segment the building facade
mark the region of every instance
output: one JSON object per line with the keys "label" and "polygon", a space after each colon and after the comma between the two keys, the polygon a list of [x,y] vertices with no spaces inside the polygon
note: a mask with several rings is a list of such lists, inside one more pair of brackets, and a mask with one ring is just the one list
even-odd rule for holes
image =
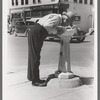
{"label": "building facade", "polygon": [[70,6],[69,7],[67,10],[67,11],[71,11],[74,12],[75,16],[75,20],[73,24],[77,25],[77,27],[79,27],[83,30],[87,31],[90,29],[88,28],[93,28],[94,26],[94,20],[93,22],[94,18],[94,11],[93,13],[94,4],[93,0],[70,0],[69,3]]}
{"label": "building facade", "polygon": [[26,19],[41,17],[50,13],[62,13],[64,11],[71,11],[75,13],[75,20],[74,24],[75,24],[79,27],[85,30],[87,30],[91,27],[93,27],[93,14],[92,10],[94,6],[94,4],[93,0],[10,0],[9,3],[10,8],[9,12],[11,20],[12,23],[18,20],[28,20]]}

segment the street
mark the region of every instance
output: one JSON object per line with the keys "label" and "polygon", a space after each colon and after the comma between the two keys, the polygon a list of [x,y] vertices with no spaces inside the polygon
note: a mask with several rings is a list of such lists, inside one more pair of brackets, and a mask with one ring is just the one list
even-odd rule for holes
{"label": "street", "polygon": [[[94,0],[89,0],[89,2],[81,0],[77,1],[77,0],[72,1],[68,0],[32,0],[8,0],[8,3],[5,2],[3,9],[5,9],[3,15],[3,31],[2,35],[3,39],[2,48],[2,73],[2,90],[3,88],[2,95],[4,100],[61,100],[97,100],[97,72],[96,59],[95,59],[97,52],[93,52],[96,50],[96,40],[97,42],[96,36],[97,32],[95,29],[95,21]],[[32,32],[37,32],[37,34],[31,34],[29,38],[33,41],[31,36],[37,36],[36,37],[43,39],[41,35],[47,31],[48,35],[56,32],[59,36],[63,36],[64,42],[59,43],[61,42],[57,40],[45,40],[41,52],[41,56],[39,70],[39,79],[34,80],[32,76],[32,81],[28,80],[28,75],[27,71],[28,67],[28,37],[24,35]],[[69,50],[68,38],[70,37],[65,38],[64,36],[70,36],[74,39],[79,39],[80,41],[78,42],[74,40],[70,42],[70,48]],[[66,73],[57,71],[59,67],[67,69]],[[38,23],[31,32],[28,31],[33,27],[35,23]],[[39,80],[46,80],[43,84]],[[7,14],[5,13],[7,9]],[[40,27],[43,26],[44,28]],[[66,27],[66,32],[65,30]],[[62,51],[61,49],[62,46]],[[69,55],[70,52],[70,57]],[[60,55],[60,60],[59,58]]]}
{"label": "street", "polygon": [[[93,56],[94,49],[93,51],[94,45],[94,35],[86,37],[86,40],[82,43],[75,43],[77,42],[70,43],[71,63],[71,71],[75,74],[73,75],[79,76],[82,82],[82,86],[81,86],[74,88],[64,88],[58,87],[58,88],[54,86],[52,88],[52,84],[50,85],[49,86],[50,81],[46,87],[36,87],[32,86],[30,81],[27,80],[27,66],[28,50],[27,37],[23,36],[20,36],[16,37],[13,35],[11,35],[7,34],[7,49],[5,50],[7,55],[6,56],[6,65],[3,69],[7,71],[7,72],[4,77],[4,84],[5,88],[6,86],[8,87],[3,91],[6,92],[5,97],[4,95],[5,99],[14,100],[23,100],[21,99],[28,100],[33,100],[34,97],[35,99],[36,100],[78,100],[82,99],[83,100],[95,100],[93,99],[94,95],[94,86],[92,85],[94,77],[94,54]],[[40,78],[43,79],[47,79],[48,75],[53,74],[57,69],[59,60],[59,56],[60,48],[59,42],[47,41],[45,41],[42,50],[41,55],[40,74]]]}
{"label": "street", "polygon": [[[10,73],[23,71],[27,70],[27,66],[28,52],[28,48],[27,37],[21,35],[17,37],[16,37],[13,35],[11,35],[7,34],[7,50],[5,50],[7,53],[7,62],[6,60],[7,66],[7,73]],[[74,43],[76,42],[70,43],[70,46],[71,61],[71,65],[82,67],[91,67],[93,70],[94,56],[94,39],[93,37],[95,36],[91,35],[93,36],[87,36],[84,42],[82,43]],[[56,64],[58,64],[59,58],[60,46],[59,42],[45,41],[41,52],[41,65]],[[57,67],[56,65],[55,67]]]}

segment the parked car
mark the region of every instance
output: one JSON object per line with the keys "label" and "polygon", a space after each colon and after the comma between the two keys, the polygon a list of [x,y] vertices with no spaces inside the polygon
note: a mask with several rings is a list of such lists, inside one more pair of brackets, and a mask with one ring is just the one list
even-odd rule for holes
{"label": "parked car", "polygon": [[28,35],[29,27],[31,27],[36,23],[34,22],[29,20],[25,22],[23,21],[17,21],[15,25],[15,30],[14,33],[16,37],[18,34],[25,34],[26,37]]}
{"label": "parked car", "polygon": [[[72,27],[74,28],[70,27],[66,29],[69,31],[73,31],[73,34],[71,38],[71,41],[76,40],[79,42],[83,42],[85,40],[86,36],[86,32],[80,29],[81,28]],[[50,40],[60,40],[60,37],[54,34],[51,34],[45,39]]]}
{"label": "parked car", "polygon": [[8,24],[7,29],[7,31],[11,36],[14,32],[15,27],[10,24]]}
{"label": "parked car", "polygon": [[77,32],[73,34],[72,38],[71,36],[71,42],[74,38],[75,39],[79,42],[83,42],[85,40],[86,36],[86,32],[82,30],[79,28],[77,28]]}

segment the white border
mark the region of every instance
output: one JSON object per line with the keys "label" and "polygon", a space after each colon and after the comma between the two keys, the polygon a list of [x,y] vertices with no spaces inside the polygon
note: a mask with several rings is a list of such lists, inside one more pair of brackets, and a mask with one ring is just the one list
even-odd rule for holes
{"label": "white border", "polygon": [[96,8],[98,8],[97,4],[97,0],[94,0],[94,15],[95,13],[94,18],[94,26],[95,24],[94,28],[94,32],[95,30],[94,35],[94,100],[97,100],[98,96],[98,86],[97,88],[98,84],[98,59],[97,61],[98,55],[98,37],[97,39],[98,33],[98,22],[97,24],[98,20],[97,22],[98,16],[97,15],[98,9]]}
{"label": "white border", "polygon": [[[6,61],[5,63],[6,59],[6,54],[5,50],[7,49],[7,33],[6,35],[7,31],[7,21],[8,7],[8,0],[3,0],[2,3],[3,7],[2,8],[2,41],[3,39],[2,44],[2,53],[3,51],[2,59],[3,57],[2,63],[3,61],[2,66],[2,74],[3,72],[2,77],[2,86],[3,84],[2,91],[3,95],[2,96],[3,100],[4,100],[8,99],[6,97],[7,94],[6,93],[6,82],[7,84],[6,77],[6,66],[5,68],[6,64]],[[98,75],[97,71],[98,69],[97,65],[98,63],[97,56],[98,58],[97,54],[98,56],[98,48],[97,50],[98,46],[98,37],[97,39],[98,32],[98,28],[97,30],[98,26],[97,27],[98,23],[97,18],[98,20],[97,11],[98,13],[97,6],[97,0],[94,0],[94,9],[95,7],[94,11],[95,17],[94,23],[95,27],[94,25],[95,33],[94,38],[95,36],[94,41],[95,39],[94,46],[94,60],[95,58],[94,67],[95,68],[94,71],[95,77],[94,81],[94,85],[95,89],[94,87],[94,92],[95,96],[94,94],[94,100],[97,100],[98,95],[97,90],[98,92],[98,86],[97,88],[98,84],[98,79],[97,81],[98,77],[97,75]]]}
{"label": "white border", "polygon": [[7,96],[7,84],[6,86],[7,82],[7,79],[6,81],[7,75],[7,74],[6,71],[7,73],[6,69],[6,65],[7,57],[6,59],[7,52],[6,54],[7,46],[7,20],[8,6],[8,0],[3,0],[2,3],[2,99],[5,100],[7,99],[6,94]]}

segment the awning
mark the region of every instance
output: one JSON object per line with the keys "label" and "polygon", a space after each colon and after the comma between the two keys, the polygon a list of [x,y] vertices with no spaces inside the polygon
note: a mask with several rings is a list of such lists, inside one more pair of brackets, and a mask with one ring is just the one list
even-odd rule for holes
{"label": "awning", "polygon": [[24,11],[30,11],[30,8],[25,8]]}
{"label": "awning", "polygon": [[25,10],[21,9],[18,9],[14,10],[10,10],[10,13],[21,13]]}

